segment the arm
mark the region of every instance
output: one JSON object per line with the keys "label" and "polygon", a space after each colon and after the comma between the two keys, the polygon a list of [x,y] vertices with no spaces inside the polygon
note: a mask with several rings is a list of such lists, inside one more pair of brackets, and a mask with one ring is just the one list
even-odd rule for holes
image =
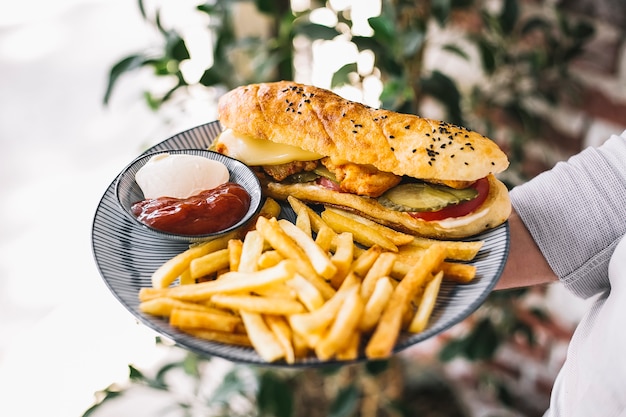
{"label": "arm", "polygon": [[501,289],[550,282],[558,277],[563,284],[578,296],[585,298],[609,289],[608,264],[615,247],[626,231],[626,132],[621,136],[613,136],[600,148],[588,148],[568,161],[559,163],[551,170],[512,190],[510,194],[514,210],[510,220],[511,248],[506,267],[497,288]]}
{"label": "arm", "polygon": [[518,287],[536,285],[554,282],[558,279],[556,275],[552,270],[530,233],[515,210],[514,209],[509,219],[510,236],[511,238],[509,256],[502,275],[500,279],[496,285],[495,290],[509,289]]}

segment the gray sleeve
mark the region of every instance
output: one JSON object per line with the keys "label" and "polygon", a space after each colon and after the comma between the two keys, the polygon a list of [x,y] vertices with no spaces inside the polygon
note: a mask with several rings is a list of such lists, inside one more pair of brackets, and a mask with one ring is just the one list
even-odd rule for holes
{"label": "gray sleeve", "polygon": [[559,163],[551,170],[543,173],[528,182],[513,189],[510,194],[513,206],[530,232],[552,269],[567,288],[580,297],[587,298],[609,288],[608,271],[609,260],[620,238],[626,234],[626,131],[620,136],[613,136],[599,148],[588,148],[566,162]]}

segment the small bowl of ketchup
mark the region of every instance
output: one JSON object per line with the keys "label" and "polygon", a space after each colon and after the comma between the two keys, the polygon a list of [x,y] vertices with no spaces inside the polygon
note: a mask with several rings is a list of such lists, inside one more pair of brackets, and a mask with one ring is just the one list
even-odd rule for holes
{"label": "small bowl of ketchup", "polygon": [[118,176],[116,184],[116,196],[120,206],[129,219],[148,231],[166,239],[182,241],[191,243],[208,240],[222,236],[246,225],[260,210],[262,203],[262,195],[259,180],[253,171],[242,162],[216,152],[200,149],[166,150],[142,155],[129,164]]}

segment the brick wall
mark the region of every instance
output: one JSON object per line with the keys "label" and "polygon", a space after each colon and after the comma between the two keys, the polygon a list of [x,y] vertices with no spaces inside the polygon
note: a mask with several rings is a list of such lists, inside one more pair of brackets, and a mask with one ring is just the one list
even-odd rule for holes
{"label": "brick wall", "polygon": [[[558,4],[563,10],[576,16],[584,16],[590,19],[596,30],[594,37],[585,49],[583,56],[575,64],[571,71],[581,80],[584,87],[580,103],[564,106],[559,113],[559,119],[552,123],[556,133],[578,144],[580,148],[590,145],[599,145],[612,134],[619,134],[626,130],[626,2],[622,0],[562,0]],[[574,148],[568,149],[568,153],[578,150]]]}

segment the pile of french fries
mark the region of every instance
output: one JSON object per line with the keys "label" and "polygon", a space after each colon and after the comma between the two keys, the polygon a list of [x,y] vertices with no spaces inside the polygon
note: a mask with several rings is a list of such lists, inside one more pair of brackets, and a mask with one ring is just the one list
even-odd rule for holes
{"label": "pile of french fries", "polygon": [[476,267],[459,261],[473,260],[484,242],[438,241],[404,234],[349,212],[327,207],[320,214],[293,197],[288,200],[297,217],[295,223],[278,218],[281,209],[277,202],[268,198],[253,228],[214,240],[197,244],[164,263],[152,276],[152,286],[139,290],[140,310],[147,314],[168,318],[170,325],[196,337],[226,344],[253,347],[260,357],[267,362],[285,361],[288,365],[313,356],[320,360],[352,360],[362,357],[378,359],[390,356],[402,332],[419,333],[427,327],[443,279],[467,284],[475,277]]}

